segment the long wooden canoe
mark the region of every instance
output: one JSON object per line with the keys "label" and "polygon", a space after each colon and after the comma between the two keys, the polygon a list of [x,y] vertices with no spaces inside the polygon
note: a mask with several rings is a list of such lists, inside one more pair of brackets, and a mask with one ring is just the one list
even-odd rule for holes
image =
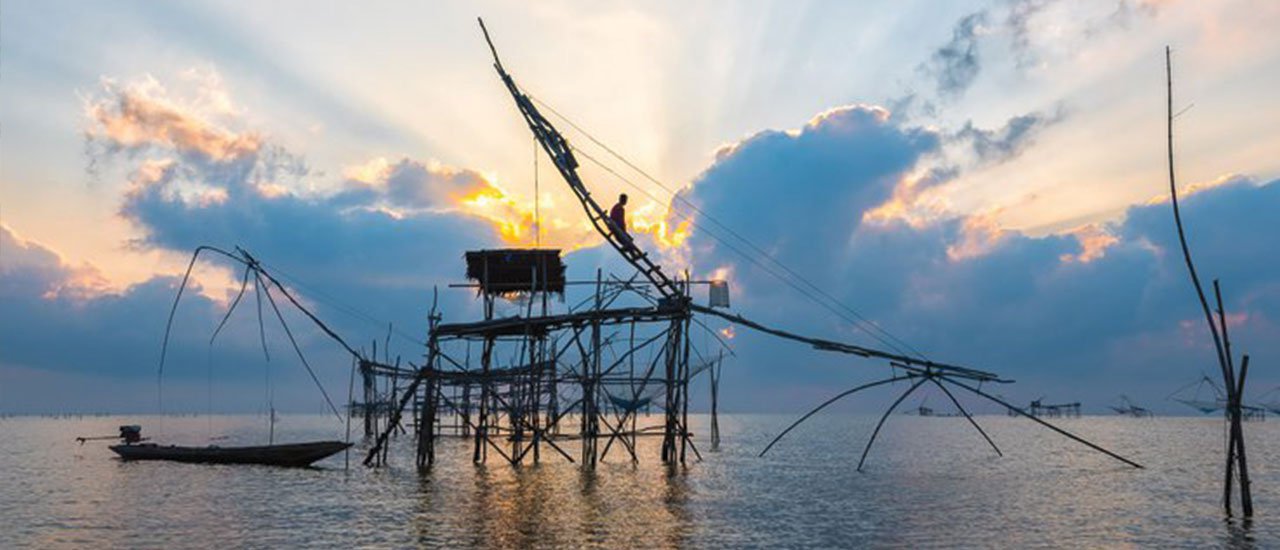
{"label": "long wooden canoe", "polygon": [[262,446],[230,447],[208,446],[204,447],[164,446],[153,444],[114,445],[109,448],[125,460],[161,460],[196,463],[245,464],[256,464],[295,467],[304,467],[348,448],[352,444],[338,441],[322,441],[301,443]]}

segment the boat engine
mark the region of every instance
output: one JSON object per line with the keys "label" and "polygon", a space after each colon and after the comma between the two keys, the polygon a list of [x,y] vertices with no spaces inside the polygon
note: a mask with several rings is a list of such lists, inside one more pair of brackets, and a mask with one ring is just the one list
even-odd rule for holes
{"label": "boat engine", "polygon": [[129,444],[137,443],[142,441],[140,425],[123,425],[119,427],[120,437],[124,443]]}

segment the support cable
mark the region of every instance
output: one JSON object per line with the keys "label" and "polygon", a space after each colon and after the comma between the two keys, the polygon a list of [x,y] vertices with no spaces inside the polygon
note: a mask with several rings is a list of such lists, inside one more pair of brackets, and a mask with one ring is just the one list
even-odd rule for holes
{"label": "support cable", "polygon": [[[841,318],[868,332],[878,332],[906,348],[923,359],[924,355],[909,344],[825,291],[815,284],[739,233],[706,212],[680,194],[624,157],[547,104],[531,94],[525,92],[528,97],[615,158],[665,191],[674,199],[686,206],[703,219],[707,220],[754,251],[759,256],[765,258],[814,292],[840,307],[860,321],[854,321],[841,314]],[[723,244],[728,244],[705,227],[697,223],[692,214],[673,211],[673,213],[705,232]],[[618,174],[571,144],[574,151],[621,178],[634,188],[640,189],[637,185]],[[770,274],[794,288],[796,285],[775,274]],[[641,189],[645,194],[661,202],[660,199]],[[739,255],[746,257],[745,253],[735,249]]]}
{"label": "support cable", "polygon": [[[750,262],[755,266],[790,287],[826,310],[856,327],[861,328],[861,323],[842,312],[827,302],[777,272],[751,255],[745,252],[735,245],[707,230],[708,235],[724,246]],[[655,200],[661,199],[580,149],[571,145],[570,147],[580,156],[595,164],[624,182],[634,189]],[[863,328],[863,331],[880,343],[902,355],[909,355],[908,351],[897,345],[888,339]],[[688,214],[676,214],[681,216],[697,229],[705,231],[705,227],[701,225]],[[924,359],[923,355],[916,353],[920,358]]]}

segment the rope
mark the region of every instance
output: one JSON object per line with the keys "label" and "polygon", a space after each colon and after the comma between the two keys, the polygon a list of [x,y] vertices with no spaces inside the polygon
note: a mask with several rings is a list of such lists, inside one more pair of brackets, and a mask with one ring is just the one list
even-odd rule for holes
{"label": "rope", "polygon": [[[336,407],[322,384],[302,352],[296,340],[288,326],[271,293],[269,285],[264,288],[268,301],[280,322],[282,327],[306,370],[319,389],[330,408],[340,422],[344,420]],[[263,283],[260,275],[255,272],[255,278],[259,285]]]}
{"label": "rope", "polygon": [[[276,265],[270,265],[260,260],[259,264],[280,275],[294,285],[307,290],[309,297],[334,307],[338,312],[381,328],[388,325],[389,321],[378,318],[329,294],[314,286],[304,282],[299,278],[282,269]],[[396,336],[408,341],[425,347],[427,343],[410,334],[398,329],[392,328],[391,332]]]}

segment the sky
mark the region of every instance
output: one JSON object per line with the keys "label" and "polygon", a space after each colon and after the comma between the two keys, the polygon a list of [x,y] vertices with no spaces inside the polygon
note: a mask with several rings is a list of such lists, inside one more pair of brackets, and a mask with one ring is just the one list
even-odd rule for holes
{"label": "sky", "polygon": [[[367,4],[294,2],[6,2],[0,9],[0,413],[79,411],[155,412],[158,355],[170,306],[193,248],[202,245],[249,249],[350,342],[386,341],[405,360],[418,359],[434,288],[448,320],[475,319],[481,313],[472,295],[446,285],[462,282],[464,250],[543,245],[565,249],[571,277],[590,279],[598,267],[625,277],[633,273],[601,240],[533,140],[497,76],[474,18],[483,16],[507,68],[586,156],[582,176],[597,197],[629,192],[631,230],[669,271],[730,280],[734,312],[775,326],[871,346],[907,346],[931,358],[993,371],[1019,382],[996,390],[1013,400],[1081,401],[1095,412],[1125,396],[1161,412],[1190,412],[1167,397],[1215,368],[1212,347],[1179,253],[1168,201],[1164,48],[1173,49],[1177,179],[1193,250],[1204,279],[1221,279],[1234,347],[1253,356],[1250,399],[1280,402],[1280,378],[1267,367],[1280,353],[1280,111],[1273,100],[1280,83],[1280,4],[1268,1],[998,0],[958,2],[391,2]],[[323,401],[277,331],[266,361],[253,316],[236,315],[215,347],[208,342],[240,284],[232,265],[199,261],[177,319],[162,391],[171,409],[260,410],[268,398],[287,410],[322,412]],[[827,355],[736,329],[721,395],[729,412],[796,412],[888,371],[884,364]],[[302,329],[299,340],[329,392],[344,396],[351,364],[321,333]],[[866,321],[851,324],[793,288],[811,284]],[[884,392],[845,404],[852,411],[873,411],[894,397]]]}

